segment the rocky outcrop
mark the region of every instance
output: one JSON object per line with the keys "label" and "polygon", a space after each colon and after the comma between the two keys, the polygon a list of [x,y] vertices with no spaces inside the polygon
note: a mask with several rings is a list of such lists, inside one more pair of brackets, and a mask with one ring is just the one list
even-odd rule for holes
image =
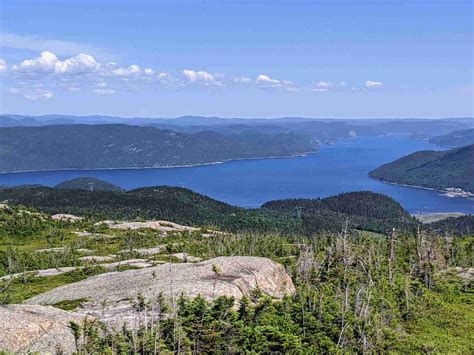
{"label": "rocky outcrop", "polygon": [[113,229],[126,230],[149,229],[158,230],[164,232],[191,232],[199,230],[198,228],[187,226],[180,225],[172,222],[166,221],[156,221],[134,222],[129,222],[121,221],[121,222],[105,220],[96,224],[98,225],[105,224],[108,228]]}
{"label": "rocky outcrop", "polygon": [[[37,277],[42,277],[55,276],[63,274],[79,269],[83,268],[83,266],[71,266],[73,267],[68,267],[52,268],[40,270],[30,271],[26,272],[7,275],[0,277],[0,281],[7,280],[25,275],[29,275]],[[98,266],[108,269],[113,269],[119,267],[128,266],[136,268],[145,268],[153,266],[152,263],[144,259],[130,259],[109,263],[98,264]]]}
{"label": "rocky outcrop", "polygon": [[220,257],[199,263],[169,264],[156,266],[145,269],[106,273],[82,281],[57,288],[29,299],[25,303],[34,304],[54,304],[61,301],[80,299],[89,299],[75,312],[93,315],[109,324],[119,326],[125,322],[133,326],[136,322],[136,315],[131,306],[131,301],[136,298],[140,291],[148,300],[154,300],[161,293],[170,298],[177,297],[182,294],[192,297],[200,295],[209,300],[219,296],[232,296],[237,300],[257,288],[274,298],[280,298],[295,291],[292,281],[283,266],[266,258],[256,257]]}
{"label": "rocky outcrop", "polygon": [[42,353],[57,353],[61,351],[67,355],[75,351],[75,340],[68,326],[70,321],[80,322],[84,319],[84,315],[79,315],[75,313],[64,311],[53,307],[36,305],[6,305],[0,307],[0,352],[17,353],[37,352]]}
{"label": "rocky outcrop", "polygon": [[74,222],[78,222],[82,220],[84,218],[69,214],[56,214],[51,216],[52,219],[57,221]]}

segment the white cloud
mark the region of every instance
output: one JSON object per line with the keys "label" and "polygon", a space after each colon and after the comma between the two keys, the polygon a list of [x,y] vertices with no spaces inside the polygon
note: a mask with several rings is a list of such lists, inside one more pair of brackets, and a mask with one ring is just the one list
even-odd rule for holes
{"label": "white cloud", "polygon": [[40,57],[33,59],[29,59],[22,61],[20,65],[14,67],[15,70],[25,71],[42,72],[54,72],[56,64],[58,60],[57,56],[54,53],[47,51],[40,53]]}
{"label": "white cloud", "polygon": [[383,87],[384,84],[382,82],[376,81],[372,81],[369,80],[365,81],[365,87],[368,88],[378,88]]}
{"label": "white cloud", "polygon": [[68,90],[72,92],[78,92],[82,90],[78,87],[69,87]]}
{"label": "white cloud", "polygon": [[110,95],[116,93],[116,90],[110,89],[93,89],[93,92],[99,95]]}
{"label": "white cloud", "polygon": [[107,87],[107,83],[105,82],[100,82],[96,85],[100,88],[103,88]]}
{"label": "white cloud", "polygon": [[120,77],[130,77],[139,75],[142,71],[141,67],[139,65],[133,64],[126,68],[120,68],[112,70],[113,75]]}
{"label": "white cloud", "polygon": [[7,69],[7,65],[5,60],[1,58],[0,59],[0,73],[6,71]]}
{"label": "white cloud", "polygon": [[146,68],[144,69],[144,73],[146,76],[150,76],[154,75],[155,72],[154,71],[152,68]]}
{"label": "white cloud", "polygon": [[257,76],[256,81],[257,84],[270,84],[279,85],[280,83],[280,81],[276,79],[273,79],[267,75],[261,74]]}
{"label": "white cloud", "polygon": [[299,89],[295,87],[293,82],[286,80],[282,80],[276,79],[264,74],[261,74],[256,77],[255,82],[258,87],[265,89],[278,89],[283,90],[288,92],[292,92],[299,91]]}
{"label": "white cloud", "polygon": [[80,74],[92,71],[97,70],[100,66],[93,57],[87,54],[80,54],[62,61],[53,53],[48,51],[43,51],[38,58],[24,60],[20,64],[13,67],[14,70],[37,73],[75,74]]}
{"label": "white cloud", "polygon": [[167,73],[160,73],[156,75],[156,79],[157,78],[161,80],[164,80],[170,78],[170,75]]}
{"label": "white cloud", "polygon": [[313,88],[312,91],[317,92],[326,92],[329,90],[326,88]]}
{"label": "white cloud", "polygon": [[205,71],[196,71],[188,69],[182,71],[182,73],[189,82],[195,82],[199,81],[206,82],[214,82],[216,81],[216,77],[212,74],[209,73]]}
{"label": "white cloud", "polygon": [[12,95],[20,95],[24,97],[24,98],[28,100],[35,101],[45,99],[51,99],[54,95],[51,91],[37,88],[10,88],[8,92]]}
{"label": "white cloud", "polygon": [[319,88],[326,88],[326,89],[333,86],[333,83],[325,81],[321,81],[316,84],[316,86]]}
{"label": "white cloud", "polygon": [[248,77],[243,76],[239,76],[239,77],[234,78],[234,82],[237,83],[250,83],[251,81],[252,80]]}
{"label": "white cloud", "polygon": [[100,65],[96,62],[95,58],[90,55],[86,54],[80,54],[70,58],[63,61],[58,61],[55,66],[55,73],[75,74],[79,74],[88,72],[93,71],[98,69]]}

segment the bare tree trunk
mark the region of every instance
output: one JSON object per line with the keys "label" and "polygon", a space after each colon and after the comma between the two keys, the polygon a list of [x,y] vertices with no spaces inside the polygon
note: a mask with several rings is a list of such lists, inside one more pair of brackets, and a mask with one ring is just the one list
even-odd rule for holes
{"label": "bare tree trunk", "polygon": [[389,278],[389,282],[393,287],[394,275],[395,253],[395,242],[397,238],[397,237],[396,233],[394,228],[390,237],[390,250],[388,264]]}

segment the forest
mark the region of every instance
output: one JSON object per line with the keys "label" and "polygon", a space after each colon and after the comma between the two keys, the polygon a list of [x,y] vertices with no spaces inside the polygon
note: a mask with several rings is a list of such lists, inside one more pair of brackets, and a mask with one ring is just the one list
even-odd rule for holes
{"label": "forest", "polygon": [[420,151],[401,158],[395,161],[385,164],[370,172],[369,175],[374,178],[394,183],[425,187],[442,190],[450,188],[458,188],[470,192],[474,192],[474,149],[474,144],[461,147],[445,151]]}
{"label": "forest", "polygon": [[[456,235],[460,227],[463,234],[467,229],[474,230],[474,218],[470,216],[464,218],[462,224],[448,221],[443,224],[431,224],[421,225],[393,199],[384,195],[367,191],[347,193],[322,199],[281,200],[267,202],[259,209],[246,209],[230,205],[184,188],[160,186],[142,188],[126,191],[99,181],[85,179],[80,183],[76,180],[59,184],[57,188],[38,186],[29,186],[0,189],[0,201],[7,201],[11,204],[19,204],[31,207],[50,214],[61,213],[68,213],[93,219],[136,220],[162,219],[193,226],[215,228],[227,231],[272,232],[287,234],[301,234],[309,236],[321,232],[338,232],[346,223],[350,228],[388,234],[393,228],[406,231],[413,231],[418,226],[423,229],[443,232],[448,229]],[[87,181],[94,181],[97,190],[90,192]]]}
{"label": "forest", "polygon": [[[152,246],[157,240],[168,245],[167,249],[155,256],[156,260],[171,260],[170,253],[181,251],[206,259],[218,256],[242,255],[266,257],[284,265],[296,287],[296,293],[277,301],[256,290],[237,302],[230,297],[219,297],[210,302],[200,297],[193,299],[178,294],[174,302],[160,295],[149,300],[138,293],[130,302],[141,320],[138,328],[123,327],[116,329],[109,328],[98,319],[70,323],[69,328],[75,338],[78,353],[192,353],[225,352],[284,353],[288,352],[319,353],[350,352],[365,353],[472,353],[474,341],[474,296],[473,279],[465,272],[474,266],[474,240],[471,235],[441,237],[419,229],[410,232],[394,231],[384,234],[366,232],[343,226],[338,232],[320,232],[312,237],[263,232],[218,234],[208,237],[204,229],[188,235],[178,233],[161,237],[151,230],[115,232],[86,219],[75,224],[53,221],[45,214],[19,206],[0,209],[0,265],[2,274],[68,265],[79,265],[80,248],[97,250],[100,256],[120,249]],[[16,303],[57,286],[81,280],[107,271],[93,265],[58,276],[40,277],[31,274],[8,281],[0,281],[0,300],[4,303]],[[101,240],[90,236],[79,237],[73,232],[78,229],[109,234],[110,238]],[[56,304],[58,308],[73,310],[80,307],[80,300]],[[33,252],[41,247],[65,247],[63,252]]]}

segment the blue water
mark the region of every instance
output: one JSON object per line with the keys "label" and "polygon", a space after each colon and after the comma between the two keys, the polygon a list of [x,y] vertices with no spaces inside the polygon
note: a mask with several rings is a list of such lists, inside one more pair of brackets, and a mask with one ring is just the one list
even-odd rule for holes
{"label": "blue water", "polygon": [[244,160],[212,165],[184,168],[156,169],[114,170],[60,171],[5,174],[0,175],[0,185],[39,184],[51,186],[68,179],[83,176],[91,176],[111,182],[127,189],[144,186],[163,185],[182,186],[232,204],[247,207],[257,207],[268,200],[290,198],[308,198],[323,197],[350,191],[370,190],[386,194],[397,200],[410,212],[462,212],[474,214],[474,201],[463,198],[448,198],[435,191],[393,185],[370,179],[367,174],[371,170],[382,164],[418,150],[438,148],[426,142],[413,140],[400,136],[387,136],[385,137],[363,137],[341,141],[334,145],[322,145],[319,152],[303,157],[279,159]]}

